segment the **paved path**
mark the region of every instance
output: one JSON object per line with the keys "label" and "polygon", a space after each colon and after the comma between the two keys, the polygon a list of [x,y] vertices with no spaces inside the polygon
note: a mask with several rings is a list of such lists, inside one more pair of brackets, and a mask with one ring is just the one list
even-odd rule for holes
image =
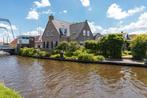
{"label": "paved path", "polygon": [[106,60],[106,62],[115,62],[122,63],[126,63],[139,64],[144,64],[144,62],[132,60],[130,59],[123,59],[121,60]]}
{"label": "paved path", "polygon": [[147,64],[144,64],[143,60],[141,63],[141,61],[137,61],[130,59],[124,59],[120,60],[112,59],[114,60],[110,59],[108,60],[103,61],[106,63],[117,65],[121,65],[132,66],[143,67],[147,67]]}

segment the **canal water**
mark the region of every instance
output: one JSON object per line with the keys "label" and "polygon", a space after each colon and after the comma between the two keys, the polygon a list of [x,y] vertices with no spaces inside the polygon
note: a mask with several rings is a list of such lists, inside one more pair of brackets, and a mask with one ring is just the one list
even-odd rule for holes
{"label": "canal water", "polygon": [[45,60],[41,60],[29,58],[13,56],[2,56],[4,57],[0,57],[0,81],[3,81],[6,85],[7,86],[14,89],[19,92],[25,98],[147,98],[147,68],[132,67],[112,66],[108,65],[88,64],[84,64],[69,62],[55,61]]}

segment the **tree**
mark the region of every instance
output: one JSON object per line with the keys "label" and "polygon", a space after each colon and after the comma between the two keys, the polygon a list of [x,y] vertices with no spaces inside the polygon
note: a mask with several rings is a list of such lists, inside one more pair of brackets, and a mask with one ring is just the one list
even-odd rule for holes
{"label": "tree", "polygon": [[108,35],[103,37],[99,40],[99,44],[100,50],[103,56],[104,55],[105,57],[116,58],[121,58],[122,54],[122,48],[124,43],[124,39],[122,35],[123,34],[110,34]]}
{"label": "tree", "polygon": [[131,43],[131,48],[132,54],[134,59],[143,60],[141,59],[145,58],[147,50],[147,35],[139,35],[135,37],[134,38]]}

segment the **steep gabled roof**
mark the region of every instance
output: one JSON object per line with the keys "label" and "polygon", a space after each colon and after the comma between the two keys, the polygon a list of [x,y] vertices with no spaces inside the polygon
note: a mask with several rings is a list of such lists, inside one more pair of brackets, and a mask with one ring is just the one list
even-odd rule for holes
{"label": "steep gabled roof", "polygon": [[83,22],[75,23],[70,23],[68,22],[55,19],[54,18],[52,15],[50,17],[49,15],[49,20],[46,27],[45,32],[46,30],[49,25],[49,23],[52,23],[56,29],[58,33],[60,33],[59,29],[62,28],[68,29],[67,30],[67,36],[71,38],[72,39],[76,39],[79,35],[86,24],[88,24],[87,21],[87,20]]}
{"label": "steep gabled roof", "polygon": [[78,38],[78,36],[85,25],[85,22],[81,22],[79,23],[71,24],[70,27],[70,35],[72,39],[75,39],[77,36]]}
{"label": "steep gabled roof", "polygon": [[67,36],[70,36],[70,25],[72,24],[64,21],[56,20],[52,20],[52,24],[53,23],[55,27],[59,34],[59,29],[62,28],[66,28],[67,30]]}

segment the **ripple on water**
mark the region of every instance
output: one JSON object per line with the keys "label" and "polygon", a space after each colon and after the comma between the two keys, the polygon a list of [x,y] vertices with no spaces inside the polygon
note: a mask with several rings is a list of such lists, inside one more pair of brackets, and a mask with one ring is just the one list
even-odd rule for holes
{"label": "ripple on water", "polygon": [[21,93],[25,98],[147,98],[147,69],[145,68],[130,67],[114,66],[107,65],[87,64],[82,64],[70,62],[62,62],[46,60],[40,60],[29,58],[10,56],[8,57],[1,57],[0,60],[0,80],[4,80],[7,86],[11,87],[15,89]]}

